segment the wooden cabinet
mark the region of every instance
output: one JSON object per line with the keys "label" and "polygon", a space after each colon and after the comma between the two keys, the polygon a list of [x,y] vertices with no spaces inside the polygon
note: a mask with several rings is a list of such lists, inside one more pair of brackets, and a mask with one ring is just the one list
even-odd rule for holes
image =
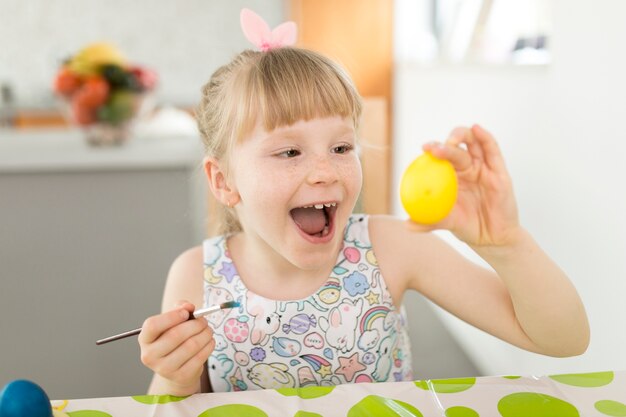
{"label": "wooden cabinet", "polygon": [[321,52],[343,65],[350,73],[361,95],[365,97],[365,106],[361,131],[362,147],[361,151],[364,174],[364,186],[362,196],[362,210],[370,214],[389,213],[391,200],[391,120],[393,52],[392,41],[393,0],[290,0],[287,16],[298,24],[298,45]]}

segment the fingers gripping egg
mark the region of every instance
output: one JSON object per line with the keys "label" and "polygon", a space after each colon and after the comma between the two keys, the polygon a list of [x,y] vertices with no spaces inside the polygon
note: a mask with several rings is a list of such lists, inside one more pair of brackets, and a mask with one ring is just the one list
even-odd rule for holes
{"label": "fingers gripping egg", "polygon": [[427,152],[414,159],[404,173],[400,185],[400,196],[403,207],[414,222],[424,224],[434,224],[444,219],[450,212],[454,206],[457,196],[458,186],[455,169],[449,161],[437,158]]}

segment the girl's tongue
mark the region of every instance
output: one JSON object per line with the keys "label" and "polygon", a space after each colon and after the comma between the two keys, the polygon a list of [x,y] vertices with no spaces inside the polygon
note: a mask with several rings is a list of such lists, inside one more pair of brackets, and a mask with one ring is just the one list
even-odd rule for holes
{"label": "girl's tongue", "polygon": [[325,213],[325,209],[318,209],[311,207],[309,208],[298,208],[291,210],[291,215],[296,224],[306,233],[310,235],[316,235],[323,232],[325,227],[327,224],[327,218]]}

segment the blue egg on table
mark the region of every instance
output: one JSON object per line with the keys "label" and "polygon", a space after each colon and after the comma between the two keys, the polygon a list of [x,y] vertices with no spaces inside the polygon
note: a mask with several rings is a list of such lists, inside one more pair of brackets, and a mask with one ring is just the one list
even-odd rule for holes
{"label": "blue egg on table", "polygon": [[6,385],[0,393],[0,417],[53,417],[52,409],[49,398],[43,389],[38,385],[33,382],[26,380],[14,380]]}

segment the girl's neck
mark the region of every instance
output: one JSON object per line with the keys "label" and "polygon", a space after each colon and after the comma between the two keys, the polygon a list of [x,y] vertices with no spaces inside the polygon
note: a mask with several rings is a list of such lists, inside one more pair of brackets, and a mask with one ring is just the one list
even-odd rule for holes
{"label": "girl's neck", "polygon": [[253,292],[266,298],[277,300],[295,300],[305,298],[314,293],[326,282],[336,264],[338,255],[342,245],[342,241],[337,242],[337,247],[330,251],[327,259],[319,267],[309,270],[300,268],[287,260],[269,247],[246,237],[245,233],[239,233],[228,238],[227,243],[231,258],[241,279],[247,288]]}

